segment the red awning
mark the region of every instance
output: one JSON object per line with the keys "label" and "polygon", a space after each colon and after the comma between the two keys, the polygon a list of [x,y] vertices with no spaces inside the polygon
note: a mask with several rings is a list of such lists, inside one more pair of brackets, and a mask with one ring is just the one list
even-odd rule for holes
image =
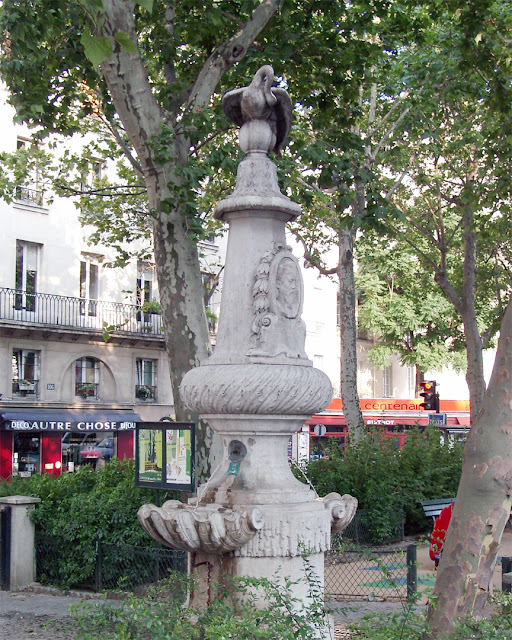
{"label": "red awning", "polygon": [[[428,414],[421,416],[404,416],[400,415],[372,416],[364,416],[365,423],[370,426],[394,426],[398,425],[413,426],[417,425],[424,426],[428,425]],[[323,424],[326,426],[346,426],[346,421],[344,415],[337,414],[315,415],[305,423],[309,425]]]}

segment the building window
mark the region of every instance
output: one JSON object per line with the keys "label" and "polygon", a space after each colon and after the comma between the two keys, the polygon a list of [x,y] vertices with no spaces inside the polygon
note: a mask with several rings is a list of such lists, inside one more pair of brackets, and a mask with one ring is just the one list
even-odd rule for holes
{"label": "building window", "polygon": [[324,370],[324,356],[319,354],[315,354],[313,357],[313,364],[315,368],[322,370]]}
{"label": "building window", "polygon": [[205,309],[209,332],[215,335],[216,331],[218,318],[217,317],[213,310],[212,303],[212,296],[218,282],[217,277],[213,274],[204,272],[201,274],[204,290],[204,299]]}
{"label": "building window", "polygon": [[[30,157],[30,152],[37,149],[37,144],[27,138],[18,137],[17,142],[17,150],[26,153],[26,164],[29,168],[25,179],[25,183],[16,187],[16,200],[21,203],[43,207],[43,195],[40,171],[37,160],[35,156]],[[31,161],[35,159],[35,163]]]}
{"label": "building window", "polygon": [[83,191],[87,191],[89,190],[100,182],[103,176],[105,163],[102,160],[92,159],[85,163],[85,169],[82,174],[81,179],[81,186]]}
{"label": "building window", "polygon": [[99,360],[93,357],[83,357],[75,361],[75,394],[85,399],[98,399],[99,379]]}
{"label": "building window", "polygon": [[99,263],[101,260],[102,256],[94,256],[87,254],[82,254],[82,259],[80,263],[80,311],[81,315],[93,316],[97,316],[97,304],[99,296]]}
{"label": "building window", "polygon": [[392,397],[392,370],[391,366],[386,366],[383,371],[383,397]]}
{"label": "building window", "polygon": [[136,358],[136,378],[135,395],[138,400],[146,402],[156,400],[156,360],[141,358]]}
{"label": "building window", "polygon": [[12,357],[12,389],[13,395],[20,397],[28,396],[33,397],[38,397],[40,374],[40,352],[31,350],[19,349],[14,349]]}
{"label": "building window", "polygon": [[141,311],[137,311],[137,321],[151,324],[151,314],[156,314],[160,313],[160,304],[154,298],[154,268],[148,263],[139,262],[138,267],[138,276],[136,284],[136,305]]}
{"label": "building window", "polygon": [[104,467],[105,463],[116,456],[117,443],[117,439],[115,435],[111,433],[91,432],[86,433],[80,432],[68,432],[63,435],[61,444],[62,458],[62,467],[63,471],[74,472],[79,470],[82,466],[87,465],[95,469],[99,469]]}
{"label": "building window", "polygon": [[35,294],[37,290],[39,251],[40,246],[34,243],[17,240],[16,245],[15,284],[15,288],[17,291],[15,298],[15,308],[33,312],[36,310],[36,298]]}

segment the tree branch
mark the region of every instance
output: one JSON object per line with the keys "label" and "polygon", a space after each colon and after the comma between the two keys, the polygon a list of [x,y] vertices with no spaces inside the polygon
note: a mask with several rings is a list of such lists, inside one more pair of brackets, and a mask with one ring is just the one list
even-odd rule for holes
{"label": "tree branch", "polygon": [[[171,45],[169,48],[173,49],[175,27],[174,23],[175,17],[175,0],[167,0],[165,12],[165,23],[164,27],[168,34],[168,38]],[[164,64],[164,72],[166,80],[169,86],[173,87],[176,81],[176,75],[174,61],[171,59],[167,59]]]}
{"label": "tree branch", "polygon": [[328,269],[323,265],[313,253],[309,250],[306,242],[302,236],[296,230],[292,230],[292,232],[298,241],[302,244],[303,248],[303,256],[306,261],[313,267],[317,269],[321,274],[325,276],[329,276],[334,275],[338,273],[338,266]]}
{"label": "tree branch", "polygon": [[108,128],[114,137],[121,148],[125,156],[128,160],[139,177],[143,178],[143,173],[142,168],[140,164],[134,156],[124,138],[120,133],[112,118],[111,117],[106,119],[106,124]]}
{"label": "tree branch", "polygon": [[197,144],[193,148],[195,154],[203,147],[213,140],[218,136],[223,134],[229,131],[233,127],[227,127],[222,129],[216,130],[213,132],[203,140]]}
{"label": "tree branch", "polygon": [[395,130],[401,121],[406,115],[410,111],[410,107],[407,107],[400,115],[394,123],[390,125],[381,138],[375,147],[371,155],[373,161],[374,161],[380,149],[384,143],[391,135]]}
{"label": "tree branch", "polygon": [[[143,185],[125,185],[103,186],[98,189],[90,189],[86,190],[82,189],[78,189],[62,184],[58,184],[58,187],[61,192],[61,197],[70,197],[88,195],[103,197],[112,197],[112,193],[116,192],[115,196],[135,196],[147,194],[147,188]],[[122,191],[123,189],[127,189],[127,191]]]}
{"label": "tree branch", "polygon": [[404,94],[399,97],[394,103],[383,118],[381,118],[374,128],[369,130],[366,135],[369,138],[373,137],[378,130],[387,122],[396,110],[410,94],[410,92],[408,89]]}
{"label": "tree branch", "polygon": [[202,109],[207,105],[223,73],[242,59],[245,55],[249,47],[258,35],[262,31],[278,8],[279,0],[262,0],[253,12],[250,18],[232,38],[218,47],[209,57],[200,71],[195,82],[189,89],[187,103],[187,108],[196,107]]}

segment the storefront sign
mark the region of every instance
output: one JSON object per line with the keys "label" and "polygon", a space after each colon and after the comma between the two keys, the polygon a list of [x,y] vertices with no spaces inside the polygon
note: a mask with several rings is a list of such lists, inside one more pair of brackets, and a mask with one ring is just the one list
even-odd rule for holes
{"label": "storefront sign", "polygon": [[55,431],[64,432],[68,431],[79,432],[134,430],[137,423],[129,421],[124,422],[118,421],[42,421],[10,420],[5,422],[5,429],[15,431]]}
{"label": "storefront sign", "polygon": [[135,450],[136,472],[135,485],[141,487],[188,491],[194,491],[195,487],[194,475],[195,433],[193,423],[159,422],[139,422],[136,428]]}
{"label": "storefront sign", "polygon": [[[421,405],[424,399],[403,399],[381,398],[360,398],[360,410],[367,411],[418,411],[422,410]],[[441,399],[440,402],[442,411],[470,411],[470,404],[469,400],[447,400]],[[334,412],[342,412],[342,403],[340,398],[334,398],[331,402],[326,411],[327,413]]]}
{"label": "storefront sign", "polygon": [[361,410],[366,411],[416,411],[420,410],[421,399],[419,400],[398,400],[388,399],[384,400],[380,399],[372,399],[364,400],[364,399],[360,401]]}

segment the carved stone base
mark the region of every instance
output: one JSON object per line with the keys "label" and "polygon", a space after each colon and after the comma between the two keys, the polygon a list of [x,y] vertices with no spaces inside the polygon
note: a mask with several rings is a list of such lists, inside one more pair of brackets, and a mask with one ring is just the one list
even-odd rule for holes
{"label": "carved stone base", "polygon": [[256,534],[241,547],[234,551],[234,556],[257,558],[268,557],[292,557],[299,556],[305,552],[323,553],[330,548],[331,530],[331,512],[324,507],[323,501],[315,500],[314,502],[282,505],[261,505],[259,508],[263,514],[264,524]]}

